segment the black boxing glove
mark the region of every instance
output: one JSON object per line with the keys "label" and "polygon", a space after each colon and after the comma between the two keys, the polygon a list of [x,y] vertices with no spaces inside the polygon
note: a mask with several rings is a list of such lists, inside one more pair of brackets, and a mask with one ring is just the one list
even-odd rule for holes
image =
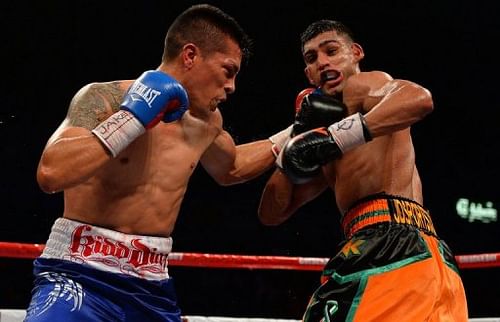
{"label": "black boxing glove", "polygon": [[[313,129],[329,125],[342,119],[347,112],[347,108],[344,103],[332,97],[323,95],[313,88],[307,88],[300,92],[297,97],[295,102],[296,108],[296,114],[294,123],[289,137],[294,137],[297,135]],[[319,174],[321,170],[321,166],[316,166],[305,171],[300,181],[304,183]],[[283,154],[277,156],[277,164],[279,168],[283,169]]]}
{"label": "black boxing glove", "polygon": [[307,131],[292,138],[284,147],[281,162],[282,171],[286,174],[293,183],[298,184],[306,183],[321,170],[321,166],[329,162],[339,158],[346,152],[373,139],[360,112],[331,125],[328,128],[322,127]]}
{"label": "black boxing glove", "polygon": [[347,108],[344,103],[332,97],[316,93],[312,93],[304,96],[300,103],[300,107],[297,111],[291,135],[293,137],[299,134],[319,127],[328,126],[328,125],[339,121],[344,118],[347,112]]}
{"label": "black boxing glove", "polygon": [[[272,142],[272,146],[271,150],[277,159],[277,166],[280,167],[281,165],[280,161],[281,157],[279,154],[283,147],[288,141],[292,136],[293,124],[285,129],[273,135],[268,139]],[[300,111],[302,102],[304,97],[312,93],[317,89],[313,88],[307,88],[298,93],[295,100],[295,116]]]}

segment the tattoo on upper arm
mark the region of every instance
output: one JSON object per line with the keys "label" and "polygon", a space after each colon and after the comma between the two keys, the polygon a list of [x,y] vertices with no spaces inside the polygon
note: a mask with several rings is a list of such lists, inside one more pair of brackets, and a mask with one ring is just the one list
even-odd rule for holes
{"label": "tattoo on upper arm", "polygon": [[120,103],[125,92],[121,89],[118,82],[110,82],[112,83],[98,84],[90,84],[83,88],[75,95],[70,104],[67,116],[70,125],[73,126],[83,127],[90,130],[94,128],[113,113],[118,111]]}

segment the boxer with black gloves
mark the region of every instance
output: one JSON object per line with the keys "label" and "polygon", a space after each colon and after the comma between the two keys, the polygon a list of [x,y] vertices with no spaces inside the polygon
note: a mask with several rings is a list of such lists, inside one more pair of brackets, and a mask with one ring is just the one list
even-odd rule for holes
{"label": "boxer with black gloves", "polygon": [[364,51],[347,26],[338,21],[324,19],[313,22],[301,35],[301,50],[305,66],[305,74],[311,85],[320,89],[322,94],[342,100],[347,108],[347,117],[302,133],[290,139],[280,153],[283,170],[275,170],[264,187],[257,217],[264,225],[278,225],[286,221],[303,206],[328,190],[332,193],[340,215],[341,229],[346,239],[337,248],[332,250],[332,256],[323,269],[320,285],[311,296],[302,318],[303,322],[332,321],[372,321],[376,320],[406,322],[421,321],[467,321],[467,303],[463,285],[452,252],[438,234],[432,222],[431,214],[423,205],[422,183],[416,163],[410,127],[433,110],[433,99],[429,90],[409,80],[395,79],[384,71],[361,71],[360,62],[364,57]]}

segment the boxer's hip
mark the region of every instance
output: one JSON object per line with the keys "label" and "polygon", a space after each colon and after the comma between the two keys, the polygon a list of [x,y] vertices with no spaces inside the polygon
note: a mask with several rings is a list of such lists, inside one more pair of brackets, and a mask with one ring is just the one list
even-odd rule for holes
{"label": "boxer's hip", "polygon": [[349,239],[357,232],[370,226],[382,223],[390,223],[406,225],[413,227],[431,236],[437,236],[429,211],[417,202],[409,199],[385,194],[376,194],[362,199],[355,203],[344,215],[342,219],[342,228],[347,239]]}
{"label": "boxer's hip", "polygon": [[150,236],[132,235],[63,218],[59,218],[55,221],[44,250],[39,258],[46,259],[61,260],[83,265],[102,271],[123,274],[149,280],[162,280],[168,278],[168,256],[172,247],[172,238]]}

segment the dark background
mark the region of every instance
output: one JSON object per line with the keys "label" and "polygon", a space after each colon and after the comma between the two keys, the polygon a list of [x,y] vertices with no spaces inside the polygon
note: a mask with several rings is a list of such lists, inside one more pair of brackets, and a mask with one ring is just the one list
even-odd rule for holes
{"label": "dark background", "polygon": [[[235,17],[255,41],[254,56],[238,77],[236,93],[221,108],[227,129],[239,144],[265,138],[292,122],[295,95],[307,85],[299,48],[299,34],[312,21],[322,18],[339,19],[353,29],[365,50],[364,70],[383,70],[395,77],[414,81],[432,90],[436,111],[412,128],[419,169],[423,183],[425,204],[431,210],[438,232],[458,254],[500,252],[499,223],[469,222],[456,214],[455,205],[458,198],[466,197],[478,203],[492,202],[496,209],[500,207],[498,146],[499,130],[497,118],[499,108],[497,43],[500,38],[500,26],[495,1],[355,1],[351,0],[309,1],[298,2],[210,1]],[[156,68],[160,62],[165,32],[172,20],[194,1],[7,1],[0,3],[2,95],[0,121],[1,203],[3,208],[0,241],[45,243],[52,223],[62,212],[62,194],[46,195],[39,190],[35,178],[36,167],[45,142],[65,116],[69,102],[76,91],[88,82],[135,78],[145,70]],[[220,187],[199,167],[193,175],[174,234],[174,252],[331,257],[341,237],[332,193],[327,192],[303,208],[287,222],[278,227],[264,227],[257,220],[256,213],[261,191],[271,172],[240,186]],[[309,296],[319,282],[319,272],[206,269],[173,267],[169,270],[176,280],[180,306],[186,315],[213,315],[286,318],[300,318]],[[500,316],[500,268],[462,270],[471,317]],[[0,308],[25,308],[30,298],[31,280],[31,260],[0,259]]]}

